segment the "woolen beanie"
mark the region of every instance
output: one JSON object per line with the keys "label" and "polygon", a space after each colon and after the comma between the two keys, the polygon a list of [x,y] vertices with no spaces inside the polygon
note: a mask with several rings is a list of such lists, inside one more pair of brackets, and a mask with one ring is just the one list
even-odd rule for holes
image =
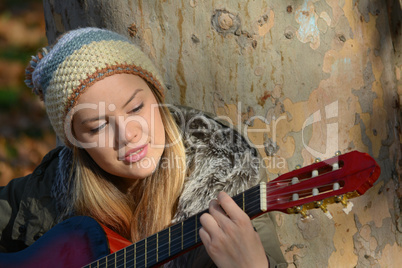
{"label": "woolen beanie", "polygon": [[33,56],[26,70],[26,78],[25,82],[44,102],[49,119],[57,135],[67,146],[72,147],[66,135],[66,116],[76,104],[79,97],[85,90],[96,82],[111,75],[124,73],[137,75],[154,86],[162,99],[164,95],[164,86],[160,75],[147,55],[143,52],[125,36],[108,30],[90,27],[73,30],[63,34],[51,48],[44,48],[37,55]]}

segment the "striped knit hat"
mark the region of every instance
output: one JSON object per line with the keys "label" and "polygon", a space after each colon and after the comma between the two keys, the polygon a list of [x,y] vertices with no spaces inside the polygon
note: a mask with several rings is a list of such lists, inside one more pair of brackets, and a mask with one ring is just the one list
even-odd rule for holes
{"label": "striped knit hat", "polygon": [[163,100],[164,89],[162,79],[151,61],[141,50],[125,37],[109,30],[94,28],[81,28],[64,34],[51,49],[45,48],[38,55],[34,56],[26,70],[26,78],[25,83],[43,100],[51,123],[57,135],[66,145],[71,146],[65,134],[65,120],[68,113],[76,104],[79,97],[89,86],[102,79],[111,75],[125,73],[137,75],[154,86]]}

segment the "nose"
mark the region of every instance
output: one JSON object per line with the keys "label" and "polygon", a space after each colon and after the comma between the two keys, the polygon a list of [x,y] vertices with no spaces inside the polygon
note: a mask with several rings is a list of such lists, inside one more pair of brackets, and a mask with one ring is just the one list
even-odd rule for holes
{"label": "nose", "polygon": [[117,145],[120,147],[125,146],[131,143],[134,144],[142,144],[147,142],[148,138],[148,126],[146,120],[140,116],[127,116],[129,117],[120,116],[116,123],[116,130],[117,132],[115,136],[117,140]]}
{"label": "nose", "polygon": [[119,117],[119,120],[117,120],[116,125],[116,136],[115,134],[117,144],[120,145],[119,147],[129,144],[129,143],[134,141],[137,136],[139,136],[140,128],[138,123],[131,121],[126,120],[124,117]]}

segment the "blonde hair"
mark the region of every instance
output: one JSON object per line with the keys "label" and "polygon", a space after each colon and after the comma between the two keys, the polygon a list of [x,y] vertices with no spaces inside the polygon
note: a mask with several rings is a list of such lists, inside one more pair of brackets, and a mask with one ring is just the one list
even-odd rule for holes
{"label": "blonde hair", "polygon": [[[107,173],[100,167],[94,161],[84,149],[74,147],[74,160],[71,174],[75,173],[74,194],[74,207],[76,214],[90,216],[133,242],[140,240],[169,226],[177,208],[178,199],[183,187],[186,167],[185,150],[178,128],[175,122],[166,106],[158,105],[165,131],[166,145],[159,164],[153,174],[144,179],[135,180],[134,184],[126,193],[120,190],[118,185],[119,179]],[[162,95],[148,82],[159,104],[162,104]]]}

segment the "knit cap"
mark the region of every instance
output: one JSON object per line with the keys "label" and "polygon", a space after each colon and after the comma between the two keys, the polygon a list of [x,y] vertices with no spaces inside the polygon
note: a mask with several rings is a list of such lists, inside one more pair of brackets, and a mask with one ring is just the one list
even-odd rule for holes
{"label": "knit cap", "polygon": [[154,86],[162,99],[164,91],[163,83],[160,75],[151,61],[143,52],[126,37],[109,30],[89,27],[72,30],[62,35],[52,48],[44,48],[37,55],[33,56],[26,70],[26,78],[25,82],[44,102],[49,119],[58,137],[68,146],[72,146],[66,137],[65,124],[67,114],[76,104],[79,97],[85,90],[96,82],[111,75],[124,73],[137,75]]}

